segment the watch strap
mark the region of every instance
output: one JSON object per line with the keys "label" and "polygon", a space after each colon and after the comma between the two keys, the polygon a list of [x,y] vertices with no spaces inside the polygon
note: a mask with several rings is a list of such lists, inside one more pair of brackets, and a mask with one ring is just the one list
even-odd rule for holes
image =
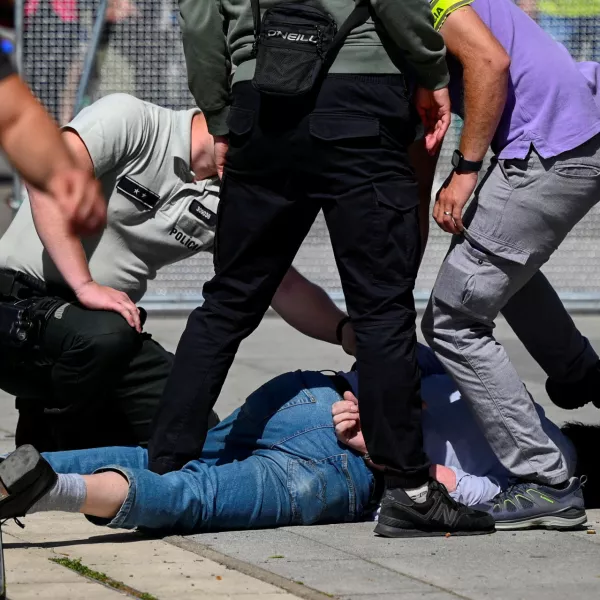
{"label": "watch strap", "polygon": [[458,160],[452,163],[456,162],[459,164],[454,165],[455,170],[460,173],[461,172],[480,172],[483,165],[483,161],[472,161],[465,159],[460,151],[456,150],[453,158],[457,156]]}

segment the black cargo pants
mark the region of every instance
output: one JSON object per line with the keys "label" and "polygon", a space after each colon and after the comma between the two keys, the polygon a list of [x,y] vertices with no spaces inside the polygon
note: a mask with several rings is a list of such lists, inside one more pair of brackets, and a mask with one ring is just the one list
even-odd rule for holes
{"label": "black cargo pants", "polygon": [[[109,311],[91,311],[77,304],[64,302],[50,317],[41,335],[38,349],[0,349],[0,388],[15,396],[19,417],[16,433],[16,445],[33,444],[39,451],[55,451],[107,446],[147,444],[150,433],[150,426],[166,383],[174,356],[146,334],[138,334],[119,314]],[[210,421],[211,426],[217,422],[214,413]]]}
{"label": "black cargo pants", "polygon": [[149,446],[151,470],[161,473],[174,470],[200,454],[205,439],[209,412],[217,399],[240,342],[258,326],[278,286],[320,210],[324,212],[348,308],[356,334],[359,371],[359,403],[363,430],[372,460],[388,467],[388,486],[418,487],[428,479],[428,465],[422,447],[419,375],[415,352],[415,315],[413,289],[420,258],[417,185],[407,157],[407,147],[414,139],[414,119],[402,76],[329,75],[313,103],[262,98],[249,82],[235,84],[229,121],[230,145],[218,214],[215,256],[216,275],[204,288],[205,304],[190,315],[154,424]]}

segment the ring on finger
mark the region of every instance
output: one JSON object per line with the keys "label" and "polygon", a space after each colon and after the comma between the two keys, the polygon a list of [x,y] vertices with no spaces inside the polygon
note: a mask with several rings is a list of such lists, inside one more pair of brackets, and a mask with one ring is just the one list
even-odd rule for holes
{"label": "ring on finger", "polygon": [[452,214],[452,212],[448,211],[444,211],[444,213],[443,214],[447,216],[451,216]]}

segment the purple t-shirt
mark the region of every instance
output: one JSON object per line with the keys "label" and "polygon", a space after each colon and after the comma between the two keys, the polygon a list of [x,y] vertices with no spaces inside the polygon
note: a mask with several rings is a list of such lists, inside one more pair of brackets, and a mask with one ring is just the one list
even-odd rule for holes
{"label": "purple t-shirt", "polygon": [[[525,158],[532,144],[542,157],[549,158],[578,147],[600,132],[600,101],[598,97],[596,81],[600,81],[600,63],[576,63],[564,46],[556,42],[529,17],[510,0],[474,0],[471,6],[509,54],[511,62],[507,103],[492,144],[493,151],[502,159]],[[454,106],[462,107],[462,77],[456,65],[451,66],[452,77],[450,86]]]}

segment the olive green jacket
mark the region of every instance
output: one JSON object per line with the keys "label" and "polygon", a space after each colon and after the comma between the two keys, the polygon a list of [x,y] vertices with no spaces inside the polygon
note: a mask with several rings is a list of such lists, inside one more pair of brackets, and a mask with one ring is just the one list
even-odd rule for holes
{"label": "olive green jacket", "polygon": [[[229,107],[232,82],[252,79],[256,62],[252,59],[253,21],[250,0],[179,0],[180,20],[190,89],[198,105],[206,115],[209,131],[214,135],[225,135],[229,132],[226,123]],[[392,74],[409,68],[419,84],[427,89],[438,89],[448,84],[448,73],[445,61],[445,47],[441,37],[434,28],[429,0],[369,0],[378,21],[382,24],[389,42],[384,48],[372,20],[354,30],[346,40],[330,70],[331,73],[376,74]],[[323,9],[335,18],[339,27],[355,7],[354,0],[317,0]],[[261,11],[271,7],[283,0],[260,0]]]}

